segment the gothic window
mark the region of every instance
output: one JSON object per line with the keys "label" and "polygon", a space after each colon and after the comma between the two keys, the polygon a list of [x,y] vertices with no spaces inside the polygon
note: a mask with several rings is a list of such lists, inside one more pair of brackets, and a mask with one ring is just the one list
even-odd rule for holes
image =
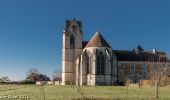
{"label": "gothic window", "polygon": [[91,72],[90,63],[90,59],[88,55],[86,53],[85,55],[85,63],[87,71],[87,74],[90,74]]}
{"label": "gothic window", "polygon": [[102,52],[99,52],[99,55],[97,57],[97,74],[104,74],[105,70],[104,72],[105,66],[105,60],[104,56]]}
{"label": "gothic window", "polygon": [[77,28],[76,25],[72,25],[72,28],[73,32],[76,32]]}
{"label": "gothic window", "polygon": [[104,56],[102,56],[101,59],[101,74],[105,74],[104,73],[105,61]]}
{"label": "gothic window", "polygon": [[73,34],[71,34],[70,39],[70,48],[73,49],[75,48],[75,42]]}

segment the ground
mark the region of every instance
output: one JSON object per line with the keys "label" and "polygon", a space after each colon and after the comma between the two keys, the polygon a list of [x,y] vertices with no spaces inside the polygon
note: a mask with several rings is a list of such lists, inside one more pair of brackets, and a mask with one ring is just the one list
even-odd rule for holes
{"label": "ground", "polygon": [[[127,87],[123,86],[94,86],[96,87],[88,86],[84,86],[80,87],[76,86],[60,86],[48,85],[44,86],[28,85],[0,85],[0,100],[71,100],[69,99],[74,100],[77,98],[92,98],[96,100],[101,100],[105,99],[113,100],[117,99],[130,100],[140,100],[149,99],[153,100],[155,91],[155,88],[153,87],[137,88],[139,87],[129,87],[128,92],[127,91]],[[166,86],[168,87],[161,87],[160,90],[160,99],[166,100],[170,99],[170,86]]]}

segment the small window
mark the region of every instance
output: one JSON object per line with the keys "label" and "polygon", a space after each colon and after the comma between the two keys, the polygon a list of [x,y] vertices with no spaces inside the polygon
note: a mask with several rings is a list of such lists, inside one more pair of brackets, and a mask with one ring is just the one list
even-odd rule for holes
{"label": "small window", "polygon": [[146,64],[142,64],[142,71],[146,71],[147,69],[147,65]]}
{"label": "small window", "polygon": [[153,70],[156,70],[157,68],[157,63],[153,63]]}
{"label": "small window", "polygon": [[135,71],[135,64],[133,62],[130,66],[131,71]]}
{"label": "small window", "polygon": [[167,64],[166,63],[162,63],[159,65],[163,68],[167,66]]}

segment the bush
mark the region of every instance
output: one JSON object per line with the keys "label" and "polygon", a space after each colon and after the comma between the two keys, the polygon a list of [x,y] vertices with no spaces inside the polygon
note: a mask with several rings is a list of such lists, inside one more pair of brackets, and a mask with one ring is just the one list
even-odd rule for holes
{"label": "bush", "polygon": [[24,81],[20,81],[19,84],[23,85],[28,84],[36,84],[36,82],[35,81],[27,80],[22,80]]}
{"label": "bush", "polygon": [[7,84],[7,82],[0,82],[0,84]]}
{"label": "bush", "polygon": [[125,86],[126,85],[126,81],[122,81],[120,82],[119,83],[120,86]]}
{"label": "bush", "polygon": [[39,81],[50,81],[50,78],[43,74],[31,73],[31,74],[27,76],[26,80]]}
{"label": "bush", "polygon": [[112,86],[118,86],[120,85],[116,82],[114,82],[113,81]]}

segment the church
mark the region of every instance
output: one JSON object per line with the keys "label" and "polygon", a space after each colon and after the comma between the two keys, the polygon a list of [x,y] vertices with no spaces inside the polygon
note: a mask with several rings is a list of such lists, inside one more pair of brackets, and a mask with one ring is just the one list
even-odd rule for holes
{"label": "church", "polygon": [[153,58],[154,58],[154,61],[158,61],[158,55],[163,60],[166,62],[169,61],[169,60],[165,52],[159,52],[154,49],[150,51],[145,51],[140,45],[135,48],[131,50],[113,50],[112,48],[107,42],[100,32],[96,32],[92,38],[88,41],[83,41],[83,39],[82,22],[75,19],[71,19],[73,20],[66,20],[64,30],[62,34],[63,35],[62,40],[62,85],[93,85],[91,86],[100,85],[112,85],[117,83],[118,84],[127,80],[130,80],[135,83],[139,82],[142,79],[148,79],[147,71],[148,69],[147,63],[148,59]]}

